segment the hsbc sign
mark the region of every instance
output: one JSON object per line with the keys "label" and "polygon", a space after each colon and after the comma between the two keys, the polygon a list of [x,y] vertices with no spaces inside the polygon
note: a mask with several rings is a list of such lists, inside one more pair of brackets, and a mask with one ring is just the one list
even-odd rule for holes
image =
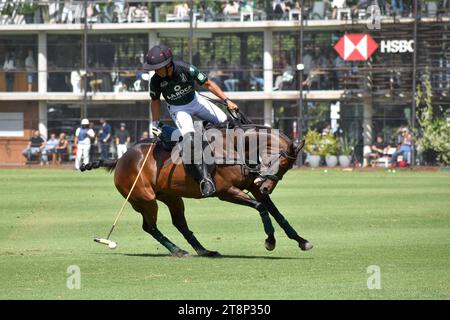
{"label": "hsbc sign", "polygon": [[408,52],[410,53],[414,52],[413,46],[414,42],[414,40],[382,40],[380,44],[380,51],[383,53],[404,53]]}
{"label": "hsbc sign", "polygon": [[346,34],[338,41],[334,47],[335,49],[342,58],[347,61],[363,60],[367,60],[373,53],[378,47],[378,44],[374,41],[370,35],[364,34]]}
{"label": "hsbc sign", "polygon": [[346,34],[335,44],[334,48],[341,57],[346,61],[365,61],[380,47],[380,51],[383,53],[400,53],[413,52],[413,40],[382,40],[380,46],[376,43],[370,35],[364,34]]}

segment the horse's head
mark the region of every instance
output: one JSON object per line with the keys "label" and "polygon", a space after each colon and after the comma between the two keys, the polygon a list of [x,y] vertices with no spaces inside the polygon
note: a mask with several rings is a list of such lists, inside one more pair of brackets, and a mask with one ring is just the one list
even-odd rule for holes
{"label": "horse's head", "polygon": [[304,140],[296,147],[293,142],[283,134],[279,134],[279,150],[272,155],[268,164],[267,165],[268,170],[267,173],[262,173],[260,177],[260,192],[263,194],[271,194],[277,184],[282,178],[285,173],[290,169],[291,169],[295,162],[298,154],[304,145]]}

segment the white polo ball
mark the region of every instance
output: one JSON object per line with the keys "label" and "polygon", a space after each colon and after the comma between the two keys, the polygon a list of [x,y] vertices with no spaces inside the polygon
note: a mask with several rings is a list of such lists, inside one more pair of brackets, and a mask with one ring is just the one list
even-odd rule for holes
{"label": "white polo ball", "polygon": [[115,249],[117,247],[117,243],[113,241],[109,243],[108,246],[110,249]]}

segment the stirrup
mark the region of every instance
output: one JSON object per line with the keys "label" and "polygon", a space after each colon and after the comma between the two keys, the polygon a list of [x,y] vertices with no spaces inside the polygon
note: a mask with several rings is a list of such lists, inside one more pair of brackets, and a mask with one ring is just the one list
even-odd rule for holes
{"label": "stirrup", "polygon": [[[204,178],[204,179],[200,181],[200,190],[202,194],[203,197],[208,197],[212,195],[216,192],[216,189],[214,183],[211,179],[207,178]],[[209,193],[205,193],[203,192],[205,184],[209,184],[211,188],[211,191],[207,192]]]}

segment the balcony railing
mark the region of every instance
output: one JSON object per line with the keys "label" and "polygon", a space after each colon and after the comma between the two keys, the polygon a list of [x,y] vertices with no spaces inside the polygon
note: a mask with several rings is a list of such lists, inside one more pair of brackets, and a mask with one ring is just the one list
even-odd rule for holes
{"label": "balcony railing", "polygon": [[[183,22],[188,23],[192,17],[193,24],[204,22],[227,22],[231,23],[240,22],[269,21],[299,21],[302,17],[299,1],[282,2],[266,7],[263,1],[219,1],[207,2],[193,1],[191,6],[189,0],[183,3],[179,1],[126,1],[122,0],[108,1],[75,1],[1,0],[0,5],[0,24],[63,24],[84,23],[86,18],[87,23],[92,24],[111,23],[126,24],[158,22],[177,23]],[[345,0],[321,1],[312,1],[304,0],[303,20],[351,20],[355,22],[367,21],[377,19],[388,19],[406,17],[412,17],[412,9],[410,4],[399,7],[394,7],[387,1],[385,6],[374,10],[373,6],[369,6],[370,2],[365,5],[347,5]],[[420,8],[419,16],[426,18],[450,17],[450,1],[424,2]]]}

